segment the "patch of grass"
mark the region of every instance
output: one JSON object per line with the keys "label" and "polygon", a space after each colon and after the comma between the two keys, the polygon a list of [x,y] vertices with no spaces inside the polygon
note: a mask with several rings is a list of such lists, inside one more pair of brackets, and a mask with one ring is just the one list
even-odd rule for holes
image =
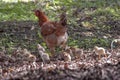
{"label": "patch of grass", "polygon": [[86,38],[79,40],[69,39],[68,43],[69,41],[68,45],[71,46],[83,48],[85,49],[92,48],[95,46],[107,47],[110,48],[110,44],[111,40],[109,40],[102,38]]}
{"label": "patch of grass", "polygon": [[18,20],[35,20],[35,17],[32,11],[32,10],[36,8],[35,7],[34,3],[31,2],[27,3],[17,2],[19,3],[8,3],[0,2],[0,20],[3,21],[7,21],[7,20],[11,21],[12,19],[12,21],[16,20],[20,21]]}

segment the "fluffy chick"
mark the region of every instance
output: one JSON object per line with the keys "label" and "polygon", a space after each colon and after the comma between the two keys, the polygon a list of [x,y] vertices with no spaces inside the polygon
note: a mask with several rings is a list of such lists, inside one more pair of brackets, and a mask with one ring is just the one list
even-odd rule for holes
{"label": "fluffy chick", "polygon": [[41,51],[45,52],[45,49],[39,44],[37,44],[37,47],[39,51]]}
{"label": "fluffy chick", "polygon": [[63,52],[64,61],[71,61],[71,57],[69,53],[65,52]]}
{"label": "fluffy chick", "polygon": [[23,50],[19,47],[14,53],[13,56],[17,57],[22,58],[24,53],[23,54]]}
{"label": "fluffy chick", "polygon": [[71,49],[69,48],[67,49],[63,52],[69,53],[71,57],[71,59],[75,59],[75,57]]}
{"label": "fluffy chick", "polygon": [[83,49],[81,49],[74,47],[70,47],[70,50],[71,48],[73,55],[74,53],[75,58],[80,58],[80,57],[83,53]]}
{"label": "fluffy chick", "polygon": [[37,46],[39,54],[41,57],[43,61],[43,63],[49,63],[50,61],[49,55],[46,53],[45,54],[45,50],[39,43]]}
{"label": "fluffy chick", "polygon": [[106,58],[107,56],[107,55],[104,48],[96,46],[95,45],[94,50],[97,56],[98,54],[99,58],[100,59],[103,54]]}
{"label": "fluffy chick", "polygon": [[116,42],[114,43],[120,44],[120,39],[114,39],[111,43],[111,50],[113,50],[113,43]]}
{"label": "fluffy chick", "polygon": [[31,54],[30,54],[28,58],[29,61],[34,62],[36,61],[36,56],[35,56]]}
{"label": "fluffy chick", "polygon": [[31,55],[30,51],[26,50],[28,49],[23,49],[23,54],[24,52],[23,57],[27,58]]}

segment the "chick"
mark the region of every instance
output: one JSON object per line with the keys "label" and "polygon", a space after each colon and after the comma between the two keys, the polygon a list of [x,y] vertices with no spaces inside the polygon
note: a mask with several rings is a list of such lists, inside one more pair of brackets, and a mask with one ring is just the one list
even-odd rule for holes
{"label": "chick", "polygon": [[75,59],[75,57],[71,49],[66,49],[65,52],[70,54],[71,58],[71,59]]}
{"label": "chick", "polygon": [[28,58],[29,61],[34,62],[36,61],[36,56],[35,56],[31,54],[30,54]]}
{"label": "chick", "polygon": [[37,46],[39,55],[40,55],[43,61],[43,63],[49,63],[50,61],[49,55],[46,53],[45,54],[45,50],[39,43]]}
{"label": "chick", "polygon": [[71,61],[71,57],[69,53],[65,52],[63,52],[64,61]]}
{"label": "chick", "polygon": [[120,44],[120,39],[115,39],[114,41]]}
{"label": "chick", "polygon": [[45,52],[45,50],[39,43],[37,46],[38,50]]}
{"label": "chick", "polygon": [[83,49],[76,48],[74,47],[70,47],[70,48],[72,51],[75,57],[76,58],[80,58],[81,55],[83,55]]}
{"label": "chick", "polygon": [[114,42],[120,44],[120,39],[114,39],[111,43],[111,50],[113,50],[113,44]]}
{"label": "chick", "polygon": [[24,53],[23,52],[21,48],[20,47],[16,50],[15,51],[13,55],[14,56],[18,58],[22,58]]}
{"label": "chick", "polygon": [[94,48],[95,53],[99,56],[99,60],[103,54],[106,58],[107,56],[107,55],[104,48],[96,46]]}
{"label": "chick", "polygon": [[24,52],[23,57],[27,58],[31,55],[30,51],[26,50],[28,49],[23,49],[22,53],[23,51],[23,54]]}

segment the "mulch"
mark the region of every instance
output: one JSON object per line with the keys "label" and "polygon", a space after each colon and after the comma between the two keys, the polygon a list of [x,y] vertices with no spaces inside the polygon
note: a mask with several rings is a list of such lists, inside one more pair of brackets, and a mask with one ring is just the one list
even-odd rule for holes
{"label": "mulch", "polygon": [[56,60],[52,61],[48,64],[43,64],[43,62],[39,60],[40,61],[30,61],[22,59],[19,59],[19,57],[15,57],[15,55],[10,56],[5,54],[6,53],[0,52],[0,80],[120,80],[120,55],[118,55],[120,52],[117,51],[119,50],[114,50],[111,52],[112,56],[105,58],[107,57],[102,57],[99,61],[97,57],[97,56],[94,55],[94,53],[86,53],[86,50],[84,53],[84,59],[83,57],[80,59],[75,59],[69,62],[61,60]]}

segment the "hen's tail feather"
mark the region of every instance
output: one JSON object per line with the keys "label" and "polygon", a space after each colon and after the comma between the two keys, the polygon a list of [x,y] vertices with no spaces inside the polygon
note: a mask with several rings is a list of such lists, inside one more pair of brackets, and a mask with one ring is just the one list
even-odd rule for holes
{"label": "hen's tail feather", "polygon": [[67,13],[63,12],[60,17],[60,23],[64,26],[68,25],[67,24],[67,21],[66,14]]}

